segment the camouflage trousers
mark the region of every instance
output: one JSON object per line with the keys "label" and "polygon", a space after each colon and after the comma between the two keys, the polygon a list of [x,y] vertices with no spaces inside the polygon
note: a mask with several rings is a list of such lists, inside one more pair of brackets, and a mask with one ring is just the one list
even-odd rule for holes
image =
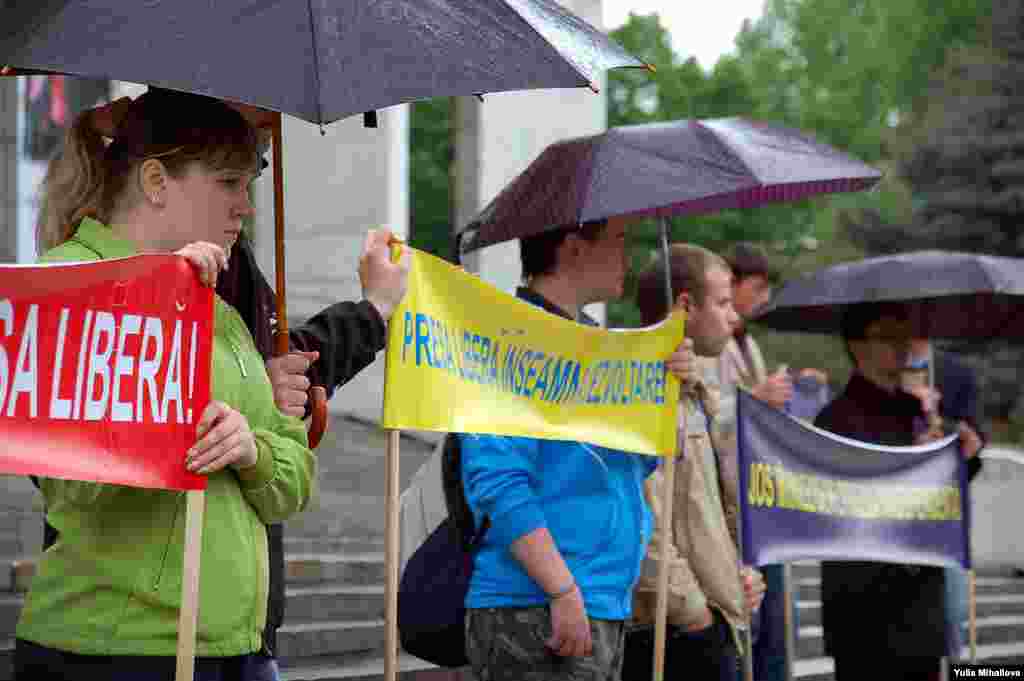
{"label": "camouflage trousers", "polygon": [[623,662],[624,628],[622,621],[590,619],[594,652],[588,657],[562,657],[555,654],[544,645],[552,634],[550,612],[547,606],[526,608],[502,608],[468,609],[466,619],[467,655],[477,681],[619,681]]}

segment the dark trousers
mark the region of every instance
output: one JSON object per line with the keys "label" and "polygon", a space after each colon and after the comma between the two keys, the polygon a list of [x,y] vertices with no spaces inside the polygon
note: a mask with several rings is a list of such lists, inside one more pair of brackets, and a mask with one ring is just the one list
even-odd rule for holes
{"label": "dark trousers", "polygon": [[[14,678],[18,681],[174,681],[176,666],[174,657],[79,655],[41,646],[19,639],[16,643],[14,657]],[[223,658],[196,658],[193,681],[273,681],[275,673],[273,659],[259,654]]]}
{"label": "dark trousers", "polygon": [[937,681],[940,677],[940,658],[907,658],[875,656],[865,649],[865,655],[861,657],[835,657],[835,681],[862,681],[867,678],[876,681]]}
{"label": "dark trousers", "polygon": [[[754,678],[758,681],[786,681],[786,643],[784,579],[784,568],[782,564],[765,565],[760,568],[765,580],[766,590],[761,606],[754,616],[754,625],[755,633],[753,647]],[[792,614],[794,629],[798,629],[797,612],[794,606]]]}
{"label": "dark trousers", "polygon": [[[698,632],[689,632],[674,626],[668,626],[666,643],[664,679],[699,679],[703,681],[737,681],[738,655],[730,628],[720,613],[713,610],[714,622],[709,628]],[[651,681],[653,669],[654,630],[649,628],[627,633],[622,681]]]}

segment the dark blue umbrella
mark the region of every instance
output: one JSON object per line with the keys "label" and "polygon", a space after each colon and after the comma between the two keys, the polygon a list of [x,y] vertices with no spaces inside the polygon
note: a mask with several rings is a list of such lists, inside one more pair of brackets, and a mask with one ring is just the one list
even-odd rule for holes
{"label": "dark blue umbrella", "polygon": [[828,267],[785,283],[778,291],[771,302],[755,319],[758,323],[782,331],[839,334],[844,315],[850,307],[883,303],[903,303],[919,337],[1018,340],[1024,339],[1024,259],[956,252],[920,251],[867,259]]}
{"label": "dark blue umbrella", "polygon": [[610,67],[645,67],[599,31],[551,0],[224,0],[37,0],[4,3],[0,34],[0,66],[144,83],[250,104],[323,124],[357,113],[426,98],[528,89],[596,86],[599,74]]}

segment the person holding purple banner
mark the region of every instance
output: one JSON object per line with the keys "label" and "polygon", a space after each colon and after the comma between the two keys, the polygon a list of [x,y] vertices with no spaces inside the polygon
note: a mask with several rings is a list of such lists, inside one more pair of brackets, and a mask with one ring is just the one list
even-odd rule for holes
{"label": "person holding purple banner", "polygon": [[[931,400],[934,405],[932,420],[941,429],[943,420],[953,422],[964,421],[977,431],[984,442],[986,438],[980,427],[981,417],[979,406],[977,380],[972,371],[952,354],[935,351],[927,338],[915,338],[911,344],[910,358],[903,374],[903,384],[908,391],[924,400]],[[946,568],[946,621],[949,656],[954,659],[959,657],[965,642],[968,612],[968,592],[966,574],[962,568]]]}
{"label": "person holding purple banner", "polygon": [[[827,378],[819,370],[807,368],[797,372],[782,366],[770,374],[758,343],[748,331],[746,324],[770,299],[775,275],[767,254],[756,243],[740,242],[733,246],[726,259],[732,274],[732,298],[738,317],[732,336],[715,362],[714,374],[722,400],[722,413],[718,423],[722,445],[725,477],[731,489],[737,487],[736,438],[736,388],[741,385],[762,401],[797,418],[812,420],[827,401]],[[775,564],[761,567],[767,586],[766,596],[752,624],[754,677],[760,681],[785,681],[786,675],[785,583],[783,565]],[[794,631],[798,626],[798,612],[794,605],[791,615]]]}
{"label": "person holding purple banner", "polygon": [[[765,584],[759,571],[739,563],[735,517],[735,484],[729,489],[715,442],[716,402],[699,374],[681,384],[678,431],[680,456],[675,468],[674,513],[670,529],[669,563],[668,632],[665,655],[664,678],[686,678],[737,681],[740,631],[764,598]],[[687,312],[686,332],[698,357],[717,357],[731,337],[738,318],[732,304],[731,274],[728,265],[718,255],[697,246],[680,244],[672,245],[668,261],[675,306]],[[651,678],[658,577],[661,561],[664,520],[663,479],[660,469],[645,482],[645,495],[658,528],[649,545],[634,596],[634,624],[626,639],[626,651],[622,678],[626,681],[646,681]],[[664,289],[665,271],[660,261],[647,268],[639,277],[637,299],[644,325],[656,324],[669,313]]]}
{"label": "person holding purple banner", "polygon": [[[906,681],[939,679],[940,661],[947,649],[945,622],[945,580],[943,568],[863,561],[827,562],[822,563],[822,613],[826,654],[835,658],[835,681],[860,680],[866,678]],[[916,445],[943,435],[933,429],[915,432],[921,422],[929,422],[928,403],[905,391],[900,381],[911,354],[912,328],[906,306],[896,303],[874,303],[851,306],[844,313],[841,332],[855,370],[843,392],[818,415],[814,425],[837,434],[870,443],[894,446]],[[970,479],[981,468],[977,455],[983,443],[973,427],[962,421],[957,425]]]}

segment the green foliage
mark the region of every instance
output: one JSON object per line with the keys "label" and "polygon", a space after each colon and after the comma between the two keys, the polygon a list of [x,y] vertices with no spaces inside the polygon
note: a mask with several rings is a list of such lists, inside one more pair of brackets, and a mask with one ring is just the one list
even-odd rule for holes
{"label": "green foliage", "polygon": [[[821,198],[808,202],[672,220],[671,238],[721,250],[739,240],[761,242],[773,250],[796,254],[809,236],[830,250],[842,236],[840,217],[870,210],[882,220],[905,220],[912,214],[910,193],[898,174],[891,171],[889,143],[895,124],[913,115],[928,93],[930,74],[944,64],[948,50],[983,40],[982,20],[990,14],[990,0],[768,0],[762,18],[746,24],[736,38],[736,53],[722,57],[707,73],[693,60],[682,61],[671,51],[669,36],[656,15],[630,16],[626,24],[612,32],[612,37],[633,53],[653,63],[658,70],[650,78],[636,71],[610,73],[608,106],[609,126],[688,118],[742,116],[796,127],[884,169],[888,177],[871,193]],[[631,258],[634,265],[646,265],[658,244],[656,225],[646,222],[632,231]],[[609,322],[624,325],[635,323],[639,316],[628,298],[609,307]]]}
{"label": "green foliage", "polygon": [[[719,251],[740,240],[761,242],[780,255],[784,270],[789,264],[853,258],[860,254],[844,241],[840,217],[870,209],[883,221],[906,221],[912,213],[910,192],[889,162],[894,125],[914,116],[928,96],[930,76],[945,63],[947,51],[988,39],[980,27],[991,12],[991,0],[768,0],[762,18],[747,23],[735,39],[735,54],[724,56],[707,72],[694,60],[683,60],[672,50],[670,36],[656,15],[631,15],[625,25],[612,32],[612,37],[631,53],[656,66],[655,74],[633,69],[610,71],[607,102],[609,127],[690,118],[742,116],[794,126],[883,168],[888,174],[877,190],[866,194],[826,197],[794,204],[676,219],[671,222],[671,240],[694,242]],[[450,259],[452,247],[450,212],[450,170],[453,153],[450,129],[451,101],[440,99],[414,104],[412,111],[412,245]],[[648,220],[630,231],[630,256],[634,272],[646,265],[658,248],[657,225]],[[609,306],[609,322],[624,326],[639,323],[629,292],[623,301]],[[801,254],[798,245],[810,236],[823,246],[817,254]]]}
{"label": "green foliage", "polygon": [[411,139],[410,148],[410,201],[411,205],[410,226],[410,245],[452,262],[454,255],[451,218],[451,166],[454,156],[453,141],[450,128],[453,101],[449,98],[437,98],[412,104],[410,116]]}

